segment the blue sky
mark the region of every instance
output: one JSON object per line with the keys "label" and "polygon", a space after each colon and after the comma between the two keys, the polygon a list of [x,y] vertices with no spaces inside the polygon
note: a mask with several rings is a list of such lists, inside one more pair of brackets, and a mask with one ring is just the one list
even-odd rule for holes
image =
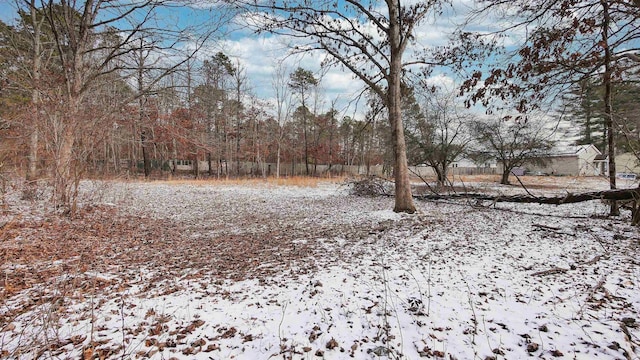
{"label": "blue sky", "polygon": [[[363,88],[363,84],[348,73],[337,68],[321,69],[321,63],[325,55],[319,51],[301,56],[288,56],[291,38],[265,35],[259,36],[247,29],[242,30],[236,29],[232,32],[220,33],[198,56],[200,61],[207,58],[221,50],[244,68],[249,79],[251,92],[258,97],[267,100],[273,97],[272,81],[276,63],[286,58],[287,67],[292,71],[299,66],[319,74],[324,73],[321,86],[326,111],[332,102],[336,101],[339,109],[346,115],[362,114],[363,109],[356,109],[351,101]],[[447,10],[444,15],[427,19],[416,31],[416,48],[439,46],[447,43],[447,37],[456,29],[456,24],[462,21],[472,0],[454,0],[452,8]],[[159,14],[162,22],[159,26],[184,28],[189,26],[209,24],[210,19],[218,16],[216,8],[191,8],[182,6],[161,10]],[[15,14],[15,3],[11,0],[0,0],[0,18],[7,23]],[[434,73],[432,81],[453,87],[455,80],[443,70]]]}
{"label": "blue sky", "polygon": [[6,23],[10,23],[12,19],[16,17],[16,11],[15,4],[10,0],[0,0],[0,20]]}
{"label": "blue sky", "polygon": [[[262,97],[269,97],[274,63],[279,59],[284,58],[288,51],[287,44],[292,39],[284,37],[264,36],[258,37],[248,32],[239,32],[234,36],[221,41],[222,47],[227,54],[240,60],[242,65],[246,67],[258,95]],[[419,48],[445,45],[448,41],[448,37],[455,30],[457,22],[461,22],[473,0],[456,0],[453,7],[445,12],[443,16],[428,18],[416,32],[416,42],[415,47]],[[322,80],[322,86],[326,100],[326,106],[330,105],[333,100],[338,99],[339,108],[349,115],[354,111],[353,104],[349,101],[362,91],[363,84],[360,80],[354,79],[353,75],[336,68],[328,69]],[[302,57],[293,57],[288,59],[289,67],[294,68],[298,66],[320,73],[321,63],[326,55],[321,52],[314,52]],[[455,80],[449,76],[442,68],[433,74],[433,83],[440,82],[452,87]],[[361,115],[362,109],[357,110]]]}

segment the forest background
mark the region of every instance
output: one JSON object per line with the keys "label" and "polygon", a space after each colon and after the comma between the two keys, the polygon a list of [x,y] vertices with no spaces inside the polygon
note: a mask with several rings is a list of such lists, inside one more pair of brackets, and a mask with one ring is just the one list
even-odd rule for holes
{"label": "forest background", "polygon": [[[464,156],[481,164],[507,147],[511,158],[536,159],[549,152],[560,137],[567,144],[593,144],[609,157],[609,182],[615,190],[615,153],[637,151],[637,69],[638,5],[632,1],[435,1],[411,3],[341,1],[310,6],[304,1],[228,2],[86,1],[3,1],[0,40],[2,169],[34,186],[42,179],[53,186],[55,203],[72,209],[80,179],[87,177],[167,177],[187,168],[195,177],[260,177],[303,174],[314,175],[342,172],[345,166],[365,167],[381,164],[386,174],[396,176],[396,194],[403,191],[395,210],[413,212],[406,190],[407,165],[423,164],[433,168],[439,182],[445,182],[449,165]],[[28,185],[25,197],[34,191]]]}

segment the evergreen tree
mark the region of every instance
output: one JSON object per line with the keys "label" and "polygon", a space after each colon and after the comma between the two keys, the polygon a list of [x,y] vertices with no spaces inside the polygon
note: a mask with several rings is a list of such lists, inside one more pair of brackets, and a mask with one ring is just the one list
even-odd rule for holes
{"label": "evergreen tree", "polygon": [[[577,145],[592,144],[604,152],[606,148],[606,130],[603,112],[603,87],[597,84],[592,79],[586,79],[576,84],[563,99],[565,112],[575,127],[578,137],[575,142]],[[632,81],[614,83],[612,96],[614,131],[614,135],[617,140],[617,148],[622,152],[633,151],[634,143],[639,143],[640,118],[640,106],[637,101],[640,95],[640,84]]]}
{"label": "evergreen tree", "polygon": [[605,151],[606,145],[605,127],[604,120],[601,109],[603,108],[602,99],[602,91],[596,83],[589,78],[580,81],[571,88],[568,95],[563,98],[564,102],[565,110],[569,113],[571,121],[577,128],[578,137],[575,143],[579,145],[586,144],[593,144],[598,147],[601,151]]}

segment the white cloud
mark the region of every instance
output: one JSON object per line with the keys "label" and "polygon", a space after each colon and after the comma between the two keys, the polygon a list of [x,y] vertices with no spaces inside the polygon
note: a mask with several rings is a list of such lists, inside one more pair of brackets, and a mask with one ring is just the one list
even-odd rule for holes
{"label": "white cloud", "polygon": [[453,91],[460,85],[451,76],[444,74],[439,74],[432,76],[427,79],[426,80],[427,85],[442,87],[444,89],[448,91]]}
{"label": "white cloud", "polygon": [[[282,61],[286,62],[291,71],[298,67],[310,70],[317,74],[325,73],[321,85],[326,98],[326,103],[331,103],[336,97],[342,97],[341,103],[345,108],[353,98],[362,91],[363,85],[359,79],[355,79],[352,74],[338,68],[322,69],[322,60],[326,59],[326,54],[318,51],[300,55],[291,55],[292,38],[272,35],[259,35],[246,31],[232,34],[233,38],[222,41],[216,48],[210,51],[211,56],[218,51],[222,51],[229,56],[237,59],[245,69],[250,79],[254,94],[263,99],[273,98],[272,81],[277,62]],[[409,60],[412,56],[412,51],[420,51],[426,48],[432,48],[446,45],[475,3],[473,0],[454,0],[451,7],[446,7],[441,15],[433,15],[425,20],[416,30],[416,44],[406,52],[405,60]],[[428,81],[433,84],[452,89],[458,85],[450,75],[434,73]],[[486,23],[481,23],[474,25],[474,29],[487,33],[501,26],[491,19],[486,19]],[[364,25],[373,34],[377,37],[375,30]]]}
{"label": "white cloud", "polygon": [[273,78],[278,62],[284,62],[290,73],[299,67],[312,71],[319,77],[323,74],[320,86],[326,98],[324,102],[325,106],[321,111],[327,111],[333,101],[338,98],[337,108],[342,109],[347,107],[349,102],[359,93],[363,86],[359,80],[353,78],[351,74],[334,67],[328,68],[322,68],[322,62],[327,55],[319,51],[296,55],[291,53],[291,47],[286,42],[288,38],[272,36],[254,36],[246,35],[237,38],[224,40],[216,46],[208,49],[201,54],[200,58],[205,59],[221,51],[231,58],[238,61],[246,71],[253,93],[260,98],[270,101],[274,98],[274,91],[272,86]]}

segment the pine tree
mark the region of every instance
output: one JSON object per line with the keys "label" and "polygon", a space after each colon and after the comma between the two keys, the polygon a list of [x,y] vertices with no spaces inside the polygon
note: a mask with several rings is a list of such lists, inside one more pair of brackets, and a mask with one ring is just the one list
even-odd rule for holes
{"label": "pine tree", "polygon": [[604,120],[601,109],[603,108],[602,101],[602,89],[591,79],[584,79],[574,85],[563,99],[565,111],[569,116],[570,120],[575,127],[578,137],[575,142],[578,145],[589,144],[593,144],[602,151],[605,151],[606,143]]}

